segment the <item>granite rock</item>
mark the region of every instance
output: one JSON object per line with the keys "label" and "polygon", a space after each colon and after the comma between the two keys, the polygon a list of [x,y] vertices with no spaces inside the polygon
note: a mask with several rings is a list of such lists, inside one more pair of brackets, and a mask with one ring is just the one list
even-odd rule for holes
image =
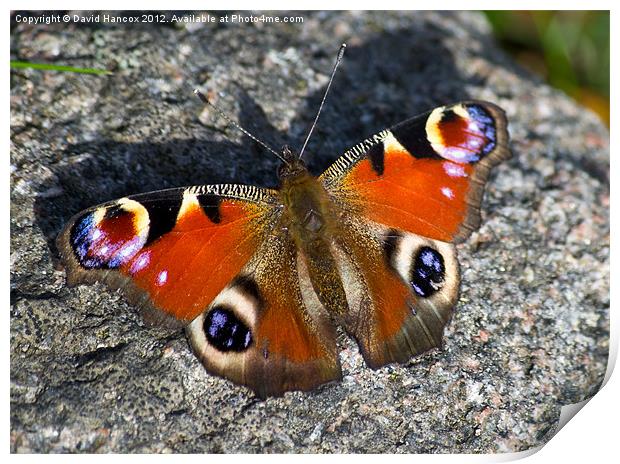
{"label": "granite rock", "polygon": [[[545,442],[554,432],[562,406],[591,397],[600,386],[606,369],[609,335],[609,134],[596,116],[514,64],[493,42],[488,25],[480,14],[452,12],[279,12],[266,16],[303,16],[303,23],[232,23],[70,24],[29,25],[12,20],[11,59],[111,69],[114,74],[101,76],[19,69],[11,71],[11,360],[11,451],[16,452],[287,452],[475,453],[521,451]],[[208,374],[190,350],[183,333],[147,327],[120,295],[99,285],[68,288],[53,240],[67,219],[87,206],[126,195],[176,186],[228,182],[275,186],[277,160],[202,106],[191,92],[196,85],[211,91],[222,108],[271,145],[299,147],[321,99],[340,42],[349,46],[307,154],[311,169],[318,174],[350,146],[385,127],[437,105],[468,98],[492,100],[507,110],[514,157],[492,173],[484,200],[482,227],[458,248],[462,272],[461,297],[441,348],[405,363],[373,371],[365,366],[354,343],[342,334],[339,339],[344,379],[309,393],[294,392],[262,401],[244,388]]]}

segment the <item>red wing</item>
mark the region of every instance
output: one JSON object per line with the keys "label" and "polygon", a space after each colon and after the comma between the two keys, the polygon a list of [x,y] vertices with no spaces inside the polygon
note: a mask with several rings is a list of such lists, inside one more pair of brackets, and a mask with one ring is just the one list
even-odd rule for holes
{"label": "red wing", "polygon": [[103,281],[115,288],[122,288],[132,302],[149,311],[147,317],[186,324],[198,316],[247,263],[254,254],[279,216],[275,192],[251,187],[231,185],[219,185],[167,190],[132,196],[95,207],[80,213],[71,220],[59,236],[57,244],[67,268],[68,282],[73,284]]}
{"label": "red wing", "polygon": [[122,288],[131,301],[142,308],[151,321],[185,325],[194,350],[209,371],[251,388],[260,396],[280,395],[289,390],[307,390],[341,376],[336,347],[334,328],[320,303],[308,288],[308,278],[300,280],[297,251],[280,223],[281,217],[277,192],[249,187],[231,185],[175,189],[128,197],[84,211],[73,218],[58,237],[58,245],[67,268],[68,281],[72,284],[102,281],[114,288]]}
{"label": "red wing", "polygon": [[336,161],[320,178],[333,198],[367,219],[409,232],[445,242],[463,240],[478,227],[480,219],[479,208],[486,179],[491,168],[502,160],[509,157],[506,121],[503,111],[492,103],[471,101],[438,108],[429,113],[410,119],[359,144]]}
{"label": "red wing", "polygon": [[457,301],[460,279],[455,247],[450,242],[462,241],[480,224],[479,208],[486,179],[491,168],[510,156],[504,112],[493,104],[482,102],[464,102],[434,110],[424,115],[413,118],[362,142],[344,154],[320,178],[336,206],[341,234],[334,246],[349,306],[345,327],[356,339],[367,363],[374,368],[393,362],[405,362],[413,356],[440,345],[443,331]]}

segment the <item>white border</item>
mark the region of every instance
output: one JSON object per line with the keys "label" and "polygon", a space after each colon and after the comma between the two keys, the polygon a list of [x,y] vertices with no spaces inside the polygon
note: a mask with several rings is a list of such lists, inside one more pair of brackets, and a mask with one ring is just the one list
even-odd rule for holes
{"label": "white border", "polygon": [[[532,455],[535,450],[522,453],[474,456],[470,455],[414,456],[390,456],[389,460],[424,462],[453,461],[464,462],[498,462],[530,456],[529,461],[546,463],[551,460],[565,462],[610,462],[609,456],[618,456],[616,445],[618,440],[617,423],[620,417],[620,382],[617,375],[609,379],[618,352],[618,334],[617,311],[612,307],[612,336],[610,340],[610,362],[606,385],[569,424],[564,427],[542,450]],[[227,9],[297,9],[354,9],[380,7],[384,9],[427,9],[428,2],[406,2],[402,0],[383,0],[378,4],[369,2],[362,4],[358,1],[310,0],[287,2],[280,0],[265,1],[229,0],[226,4]],[[111,0],[89,2],[65,1],[62,5],[63,9],[121,9],[129,7],[133,9],[210,9],[212,2],[186,1],[175,2],[156,0],[149,2],[133,2]],[[611,10],[612,49],[617,50],[617,32],[619,24],[611,1],[591,0],[586,3],[565,1],[522,0],[518,2],[503,2],[502,7],[512,6],[516,9],[581,9],[586,6],[590,9],[600,9]],[[445,0],[439,4],[431,4],[445,9],[460,9],[464,7],[480,9],[498,9],[498,1],[470,1],[465,5],[462,1]],[[10,455],[11,460],[27,462],[44,459],[58,462],[76,459],[82,460],[85,456],[46,456]],[[42,0],[9,1],[12,9],[49,9]],[[9,353],[9,336],[2,347],[8,373],[2,386],[5,399],[9,399],[10,372]],[[3,430],[5,452],[9,455],[9,402],[5,400]],[[9,214],[10,198],[2,203],[5,227],[2,231],[3,243],[9,245]],[[174,459],[204,462],[204,455],[180,456],[148,456],[148,460]],[[617,123],[614,98],[616,94],[612,86],[611,146],[615,146]],[[272,462],[290,460],[290,456],[265,456],[257,455],[249,459]],[[617,272],[611,272],[612,302],[616,299],[619,278]],[[611,185],[620,180],[617,163],[612,160],[611,173]],[[6,328],[9,329],[9,291],[4,295]],[[348,459],[352,456],[322,455],[317,459],[328,461]],[[8,198],[9,188],[9,172],[4,172],[2,177],[3,189]],[[612,83],[617,81],[617,61],[612,54]],[[617,215],[616,201],[611,201],[612,231]],[[5,114],[7,118],[5,128],[9,129],[9,100],[5,94]],[[111,458],[106,455],[94,455],[86,459],[105,462]],[[366,455],[352,457],[357,460],[372,462],[378,458]],[[209,461],[230,461],[231,456],[210,456]],[[9,69],[2,74],[5,89],[9,88]],[[318,456],[303,455],[293,458],[304,461],[315,460]],[[9,31],[9,14],[2,17],[3,29]],[[5,282],[9,282],[9,269],[7,265],[2,270]],[[8,245],[3,250],[4,263],[9,263]],[[10,49],[6,47],[5,63],[9,63]],[[118,456],[113,459],[129,460],[129,456]],[[564,417],[572,417],[569,406]],[[2,169],[8,171],[8,163],[4,162]],[[618,268],[612,259],[612,270]],[[572,408],[578,410],[583,404]]]}

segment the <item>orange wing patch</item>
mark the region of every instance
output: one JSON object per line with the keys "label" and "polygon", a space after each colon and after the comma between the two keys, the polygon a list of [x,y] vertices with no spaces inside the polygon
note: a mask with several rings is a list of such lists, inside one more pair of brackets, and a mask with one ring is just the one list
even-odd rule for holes
{"label": "orange wing patch", "polygon": [[383,175],[378,176],[369,159],[358,162],[343,179],[342,189],[354,193],[349,198],[353,197],[363,216],[376,222],[439,240],[448,241],[452,238],[463,221],[467,211],[466,197],[469,187],[472,167],[446,160],[424,159],[416,159],[402,147],[388,146],[384,154],[385,164]]}
{"label": "orange wing patch", "polygon": [[260,321],[257,327],[257,339],[267,341],[262,348],[269,354],[279,356],[292,362],[300,364],[314,361],[325,356],[325,350],[316,340],[316,334],[311,334],[301,313],[292,309],[301,305],[300,301],[295,295],[287,294],[283,291],[275,291],[273,284],[263,287],[263,291],[268,302],[264,316]]}
{"label": "orange wing patch", "polygon": [[255,229],[258,225],[253,221],[262,213],[260,208],[253,205],[242,204],[233,200],[223,200],[219,206],[220,221],[216,224],[206,215],[198,203],[194,202],[183,210],[174,228],[151,245],[143,248],[133,259],[122,266],[122,272],[132,277],[135,285],[148,293],[153,304],[158,308],[178,319],[189,322],[202,312],[221,290],[230,282],[256,251],[261,233]]}

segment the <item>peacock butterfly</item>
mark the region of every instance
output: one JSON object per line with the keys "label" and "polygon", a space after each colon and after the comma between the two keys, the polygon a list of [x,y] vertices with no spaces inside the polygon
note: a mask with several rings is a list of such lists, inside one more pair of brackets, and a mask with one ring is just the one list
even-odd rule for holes
{"label": "peacock butterfly", "polygon": [[[481,101],[466,101],[437,108],[382,131],[348,150],[317,178],[309,173],[300,156],[287,149],[277,154],[282,160],[279,190],[242,185],[205,185],[165,190],[130,196],[87,209],[72,218],[56,240],[70,285],[100,281],[121,289],[151,322],[184,327],[196,355],[210,372],[251,388],[260,396],[280,395],[289,390],[307,390],[342,377],[334,325],[339,324],[355,339],[367,364],[372,368],[405,361],[441,344],[442,334],[458,298],[460,275],[454,243],[462,242],[479,226],[481,201],[485,183],[492,167],[510,157],[505,113],[494,104]],[[342,46],[332,77],[344,50]]]}

